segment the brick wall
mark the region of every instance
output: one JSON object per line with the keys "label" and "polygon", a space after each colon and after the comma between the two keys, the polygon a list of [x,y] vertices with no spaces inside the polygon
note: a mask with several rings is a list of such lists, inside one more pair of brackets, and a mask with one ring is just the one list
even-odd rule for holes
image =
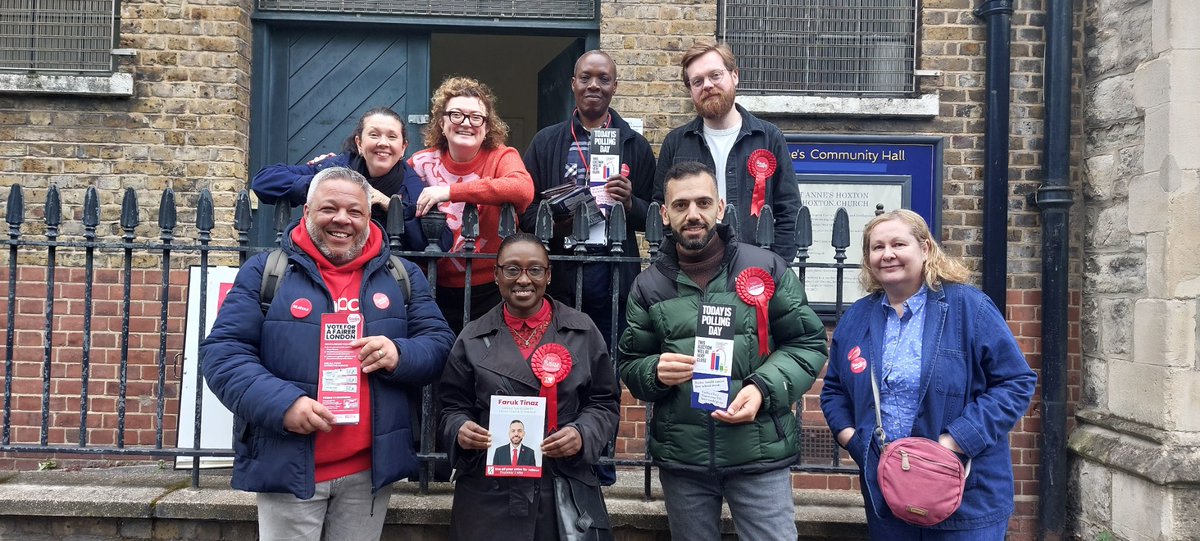
{"label": "brick wall", "polygon": [[[125,187],[155,197],[140,203],[141,233],[158,234],[150,229],[157,217],[158,194],[167,186],[177,190],[181,224],[193,223],[197,189],[211,189],[220,220],[228,224],[237,190],[245,186],[249,112],[251,0],[192,1],[167,2],[128,0],[120,2],[119,47],[136,50],[137,57],[121,59],[119,70],[134,75],[134,97],[126,99],[49,95],[0,95],[0,187],[18,183],[27,188],[26,202],[39,205],[45,200],[45,189],[52,184],[62,190],[62,203],[80,209],[87,185],[100,188],[102,223],[115,223]],[[99,233],[120,234],[116,227]]]}

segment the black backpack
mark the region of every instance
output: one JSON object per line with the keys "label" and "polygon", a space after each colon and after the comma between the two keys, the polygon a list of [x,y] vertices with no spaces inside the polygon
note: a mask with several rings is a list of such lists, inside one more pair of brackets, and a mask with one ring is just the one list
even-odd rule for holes
{"label": "black backpack", "polygon": [[[288,265],[288,258],[282,249],[274,249],[269,253],[264,269],[260,286],[260,303],[263,314],[267,312],[277,292]],[[405,306],[409,306],[411,295],[411,289],[408,273],[400,258],[393,253],[386,265],[389,271],[403,291],[405,296]]]}

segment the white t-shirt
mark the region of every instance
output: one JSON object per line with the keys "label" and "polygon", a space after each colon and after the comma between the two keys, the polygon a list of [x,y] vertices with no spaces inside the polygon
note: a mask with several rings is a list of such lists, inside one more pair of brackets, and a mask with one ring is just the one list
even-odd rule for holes
{"label": "white t-shirt", "polygon": [[730,152],[740,130],[740,122],[739,125],[723,130],[715,130],[705,126],[703,130],[703,137],[713,156],[719,195],[722,200],[727,200],[726,164]]}

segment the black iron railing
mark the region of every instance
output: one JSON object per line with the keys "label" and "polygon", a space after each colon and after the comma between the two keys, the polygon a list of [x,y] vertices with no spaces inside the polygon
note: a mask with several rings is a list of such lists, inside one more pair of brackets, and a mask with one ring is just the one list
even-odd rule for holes
{"label": "black iron railing", "polygon": [[[175,191],[165,190],[159,200],[156,242],[137,236],[141,223],[137,191],[126,188],[113,233],[101,239],[100,194],[94,186],[85,190],[82,207],[72,210],[73,223],[64,224],[60,192],[54,185],[47,189],[39,221],[27,221],[23,189],[18,184],[9,188],[5,217],[8,228],[6,273],[3,430],[0,436],[0,452],[19,454],[65,454],[192,458],[192,486],[199,486],[202,457],[232,457],[232,450],[201,447],[204,386],[196,370],[193,440],[170,443],[169,411],[181,385],[173,350],[183,350],[179,312],[188,298],[178,279],[184,266],[199,266],[199,292],[208,292],[208,271],[214,261],[243,263],[252,254],[267,249],[248,245],[253,214],[247,193],[241,191],[234,206],[231,243],[213,245],[213,233],[217,223],[211,194],[206,190],[187,195],[186,211],[195,215],[188,242],[176,242],[179,228]],[[656,202],[647,213],[645,237],[649,258],[623,251],[627,233],[624,208],[617,204],[607,219],[608,253],[589,251],[584,243],[589,234],[582,206],[574,217],[575,229],[565,243],[572,253],[552,255],[551,261],[620,264],[634,262],[644,265],[656,256],[664,238]],[[467,205],[463,218],[464,251],[446,254],[434,242],[423,251],[403,251],[399,245],[405,225],[395,198],[385,226],[394,253],[425,264],[431,285],[436,285],[436,260],[447,257],[470,259],[495,257],[473,251],[480,233],[477,209]],[[795,406],[803,431],[801,457],[795,471],[847,474],[855,469],[844,465],[824,423],[802,398]],[[810,268],[835,269],[837,287],[835,318],[841,315],[843,274],[850,235],[846,210],[839,210],[828,238],[835,249],[835,263],[807,262],[813,235],[807,207],[800,209],[797,222],[798,258],[792,264],[802,280]],[[448,458],[435,448],[432,389],[423,388],[419,457],[425,466],[420,477],[422,491],[427,489],[437,462]],[[629,452],[617,456],[610,450],[604,463],[645,468],[645,493],[649,497],[651,465],[647,454],[632,459]],[[606,330],[615,358],[621,273],[612,269],[612,327]],[[763,208],[752,244],[768,247],[773,240],[773,220],[770,206]],[[549,246],[553,221],[549,206],[543,202],[536,215],[535,234]],[[506,205],[497,231],[502,238],[517,231],[516,212]],[[290,221],[290,209],[280,205],[273,219],[278,238]],[[207,303],[202,293],[197,312],[198,329],[207,329]],[[576,306],[582,301],[583,265],[575,266]],[[470,268],[467,264],[464,322],[470,313]],[[736,211],[728,206],[725,219],[738,232]],[[128,393],[131,384],[142,390],[132,402]],[[644,406],[647,424],[653,416],[652,407]],[[76,232],[64,239],[63,228]],[[69,278],[60,282],[60,270]]]}

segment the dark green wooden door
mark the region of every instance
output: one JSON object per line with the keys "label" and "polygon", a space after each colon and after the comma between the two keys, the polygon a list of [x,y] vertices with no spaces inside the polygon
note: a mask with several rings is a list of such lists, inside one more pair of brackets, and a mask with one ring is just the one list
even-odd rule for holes
{"label": "dark green wooden door", "polygon": [[[264,165],[279,163],[300,164],[319,154],[341,151],[343,141],[351,135],[362,113],[374,107],[387,105],[407,119],[427,117],[429,108],[429,41],[427,35],[408,33],[391,28],[337,27],[326,26],[271,28],[264,25],[256,28],[255,38],[250,167],[251,177]],[[255,220],[254,242],[267,246],[275,241],[270,217],[275,209],[270,205],[261,205]],[[409,153],[421,149],[419,124],[408,125]]]}

